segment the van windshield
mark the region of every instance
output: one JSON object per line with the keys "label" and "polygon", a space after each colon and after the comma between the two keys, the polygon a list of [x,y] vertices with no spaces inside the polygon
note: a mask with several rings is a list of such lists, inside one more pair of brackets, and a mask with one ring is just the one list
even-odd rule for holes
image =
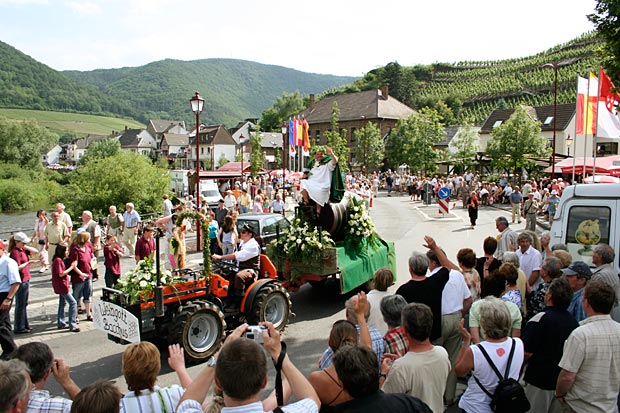
{"label": "van windshield", "polygon": [[201,192],[204,197],[205,195],[205,198],[218,198],[218,200],[221,196],[218,190],[214,189],[207,189],[209,190],[204,190]]}

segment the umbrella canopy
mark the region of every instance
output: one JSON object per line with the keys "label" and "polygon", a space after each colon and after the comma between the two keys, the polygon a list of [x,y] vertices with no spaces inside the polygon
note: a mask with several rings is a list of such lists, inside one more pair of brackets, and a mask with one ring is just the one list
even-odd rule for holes
{"label": "umbrella canopy", "polygon": [[585,158],[565,159],[555,165],[560,167],[563,174],[569,174],[573,173],[573,161],[574,163],[574,174],[592,173],[595,172],[613,176],[620,176],[620,155],[613,155],[615,156],[597,157],[596,159],[591,157]]}
{"label": "umbrella canopy", "polygon": [[620,178],[618,177],[611,176],[607,175],[598,175],[594,176],[591,176],[587,177],[583,180],[585,184],[586,183],[593,183],[593,181],[596,183],[620,183]]}

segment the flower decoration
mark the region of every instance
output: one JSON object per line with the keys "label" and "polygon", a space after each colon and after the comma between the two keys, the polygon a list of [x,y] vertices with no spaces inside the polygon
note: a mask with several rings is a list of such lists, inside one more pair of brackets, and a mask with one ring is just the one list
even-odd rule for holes
{"label": "flower decoration", "polygon": [[[135,268],[127,272],[116,284],[115,288],[124,292],[127,296],[129,305],[135,304],[144,299],[152,296],[157,285],[157,270],[154,261],[146,257],[146,259],[139,261]],[[160,265],[160,277],[161,285],[166,286],[172,286],[182,280],[174,278],[170,272]]]}
{"label": "flower decoration", "polygon": [[286,259],[308,263],[321,259],[323,250],[326,248],[336,246],[328,232],[311,225],[299,218],[295,218],[292,222],[287,232],[278,239],[272,241],[268,247],[269,256],[277,255]]}
{"label": "flower decoration", "polygon": [[348,218],[344,229],[345,237],[344,241],[348,248],[358,249],[361,248],[363,238],[367,240],[368,244],[374,246],[378,239],[376,229],[368,211],[363,203],[352,197],[347,207]]}

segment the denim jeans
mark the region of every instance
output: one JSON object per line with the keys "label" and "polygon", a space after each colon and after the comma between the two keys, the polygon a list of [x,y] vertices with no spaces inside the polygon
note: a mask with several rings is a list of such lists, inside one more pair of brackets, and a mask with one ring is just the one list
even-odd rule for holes
{"label": "denim jeans", "polygon": [[19,288],[15,295],[15,301],[14,324],[14,331],[19,332],[28,329],[29,325],[27,315],[27,308],[29,297],[29,281],[21,283]]}
{"label": "denim jeans", "polygon": [[63,328],[68,324],[65,320],[65,303],[67,303],[69,307],[69,322],[68,322],[70,329],[74,329],[78,327],[76,323],[77,311],[77,302],[75,298],[69,293],[59,294],[59,299],[57,319],[57,325],[59,328]]}
{"label": "denim jeans", "polygon": [[92,279],[90,278],[82,282],[72,282],[73,296],[76,301],[83,297],[85,302],[90,302],[92,294]]}

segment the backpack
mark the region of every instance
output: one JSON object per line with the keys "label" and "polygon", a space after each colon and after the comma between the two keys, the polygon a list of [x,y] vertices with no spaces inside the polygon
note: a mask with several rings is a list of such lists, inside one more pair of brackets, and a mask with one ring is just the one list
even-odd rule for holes
{"label": "backpack", "polygon": [[502,376],[500,372],[494,364],[485,349],[479,343],[477,346],[499,379],[498,385],[492,395],[474,375],[474,379],[479,386],[491,399],[490,407],[492,411],[506,413],[523,413],[530,410],[530,403],[526,396],[523,388],[518,381],[509,377],[510,368],[516,345],[515,339],[511,338],[512,344],[504,376]]}

